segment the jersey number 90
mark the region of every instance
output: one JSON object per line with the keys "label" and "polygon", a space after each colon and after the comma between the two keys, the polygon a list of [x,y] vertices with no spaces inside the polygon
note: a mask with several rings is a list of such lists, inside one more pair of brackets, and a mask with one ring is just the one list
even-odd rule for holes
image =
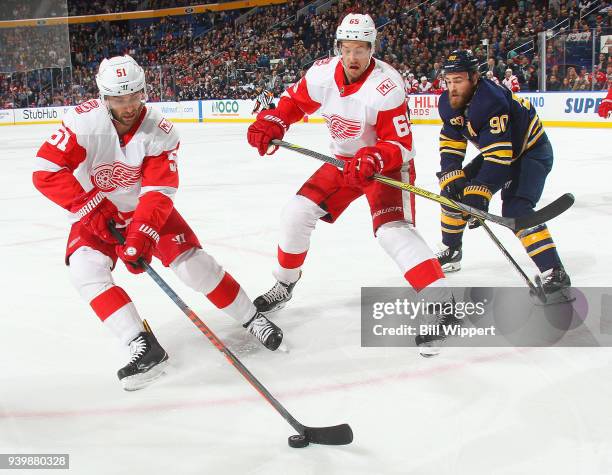
{"label": "jersey number 90", "polygon": [[489,122],[491,129],[491,134],[499,134],[505,132],[507,128],[508,119],[508,115],[504,113],[504,115],[492,117]]}

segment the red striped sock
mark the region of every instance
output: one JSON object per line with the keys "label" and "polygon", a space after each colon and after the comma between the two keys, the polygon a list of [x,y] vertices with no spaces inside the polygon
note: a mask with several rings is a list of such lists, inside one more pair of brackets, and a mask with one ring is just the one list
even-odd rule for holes
{"label": "red striped sock", "polygon": [[282,250],[279,245],[277,255],[280,266],[286,269],[294,269],[298,268],[302,266],[305,260],[308,251],[307,250],[301,253],[296,254],[288,253]]}
{"label": "red striped sock", "polygon": [[433,258],[422,262],[405,273],[404,277],[417,292],[425,288],[435,281],[445,277],[437,258]]}
{"label": "red striped sock", "polygon": [[131,299],[123,289],[117,286],[112,286],[94,298],[90,303],[91,307],[102,322],[104,322],[108,317],[127,304],[131,302]]}
{"label": "red striped sock", "polygon": [[222,309],[230,305],[236,298],[240,290],[240,286],[228,272],[225,272],[224,276],[217,286],[211,292],[206,295],[209,300],[218,308]]}

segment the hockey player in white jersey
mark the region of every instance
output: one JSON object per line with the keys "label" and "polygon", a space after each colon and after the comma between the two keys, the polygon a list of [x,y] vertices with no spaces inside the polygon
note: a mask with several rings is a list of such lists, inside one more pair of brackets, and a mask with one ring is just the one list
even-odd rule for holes
{"label": "hockey player in white jersey", "polygon": [[497,85],[500,86],[500,83],[496,76],[494,75],[493,71],[487,71],[486,74],[486,78],[493,82]]}
{"label": "hockey player in white jersey", "polygon": [[278,245],[278,262],[273,274],[277,281],[270,291],[255,299],[255,304],[260,312],[269,312],[282,308],[291,297],[310,247],[310,237],[319,219],[332,224],[354,200],[365,195],[370,206],[374,234],[380,245],[396,264],[409,284],[418,291],[430,286],[439,288],[438,295],[450,300],[450,292],[444,288],[444,275],[433,253],[414,227],[415,217],[414,196],[371,179],[374,173],[382,173],[395,179],[414,183],[415,178],[413,142],[402,78],[398,72],[388,64],[373,57],[377,30],[370,15],[349,14],[343,19],[336,33],[336,56],[315,62],[304,77],[284,92],[275,110],[261,112],[248,130],[248,141],[261,155],[274,153],[277,147],[269,145],[272,139],[282,139],[291,124],[316,111],[324,117],[330,134],[332,154],[346,162],[343,171],[329,164],[324,164],[304,184],[282,211],[280,239]]}
{"label": "hockey player in white jersey", "polygon": [[[96,79],[101,99],[87,101],[66,114],[60,127],[38,150],[33,181],[36,188],[48,198],[68,211],[71,224],[65,259],[70,271],[71,281],[102,322],[130,351],[130,361],[117,372],[125,390],[140,389],[162,375],[168,356],[156,339],[147,323],[143,321],[127,293],[114,283],[111,273],[119,257],[133,274],[144,271],[137,263],[141,258],[148,263],[154,255],[188,286],[206,295],[212,303],[242,324],[269,349],[274,350],[281,344],[282,332],[257,310],[242,288],[201,246],[195,234],[173,206],[173,199],[178,187],[177,157],[179,137],[175,127],[154,109],[146,107],[145,71],[128,55],[102,60]],[[125,245],[120,245],[107,228],[112,219],[125,236]]]}
{"label": "hockey player in white jersey", "polygon": [[419,83],[416,79],[413,73],[408,73],[405,79],[404,80],[404,86],[406,94],[407,95],[417,94],[418,90]]}
{"label": "hockey player in white jersey", "polygon": [[429,93],[432,87],[432,83],[429,82],[427,77],[426,76],[422,76],[420,82],[418,86],[418,92],[421,93]]}

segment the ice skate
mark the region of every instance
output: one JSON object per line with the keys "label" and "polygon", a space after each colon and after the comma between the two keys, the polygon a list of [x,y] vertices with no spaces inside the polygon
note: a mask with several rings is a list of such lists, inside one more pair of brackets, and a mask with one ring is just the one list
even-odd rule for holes
{"label": "ice skate", "polygon": [[293,283],[285,283],[277,281],[271,289],[254,300],[254,304],[258,311],[265,314],[267,313],[274,312],[283,308],[292,297],[292,292],[297,281]]}
{"label": "ice skate", "polygon": [[163,375],[168,359],[168,355],[158,342],[145,319],[144,323],[145,331],[141,333],[129,343],[131,358],[127,365],[120,369],[117,373],[118,377],[126,391],[134,391],[145,387]]}
{"label": "ice skate", "polygon": [[561,266],[546,271],[540,276],[536,276],[536,285],[538,285],[542,288],[546,300],[545,305],[570,302],[574,300],[571,294],[571,281],[569,276],[566,272],[564,268]]}
{"label": "ice skate", "polygon": [[283,338],[282,330],[277,326],[266,318],[262,313],[256,312],[254,316],[246,323],[243,326],[267,348],[273,351],[279,348]]}
{"label": "ice skate", "polygon": [[441,266],[443,271],[446,273],[459,271],[461,268],[462,251],[461,246],[448,246],[436,254],[436,258],[437,258]]}

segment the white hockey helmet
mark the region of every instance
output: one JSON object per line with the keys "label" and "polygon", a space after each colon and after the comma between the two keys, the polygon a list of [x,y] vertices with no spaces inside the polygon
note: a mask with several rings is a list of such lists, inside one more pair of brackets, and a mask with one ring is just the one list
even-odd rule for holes
{"label": "white hockey helmet", "polygon": [[423,82],[424,81],[427,81],[427,77],[426,76],[423,76],[419,79]]}
{"label": "white hockey helmet", "polygon": [[119,96],[126,95],[141,91],[145,92],[145,101],[146,99],[146,89],[145,72],[130,55],[116,56],[109,59],[104,59],[100,64],[98,73],[96,76],[96,83],[99,90],[101,99],[104,100],[105,96]]}
{"label": "white hockey helmet", "polygon": [[371,47],[371,52],[370,56],[372,56],[374,51],[377,33],[376,27],[374,22],[370,15],[366,14],[358,14],[350,13],[344,17],[341,23],[336,30],[336,36],[334,44],[334,48],[336,55],[340,55],[340,50],[339,45],[342,40],[358,41],[362,41],[370,43]]}

